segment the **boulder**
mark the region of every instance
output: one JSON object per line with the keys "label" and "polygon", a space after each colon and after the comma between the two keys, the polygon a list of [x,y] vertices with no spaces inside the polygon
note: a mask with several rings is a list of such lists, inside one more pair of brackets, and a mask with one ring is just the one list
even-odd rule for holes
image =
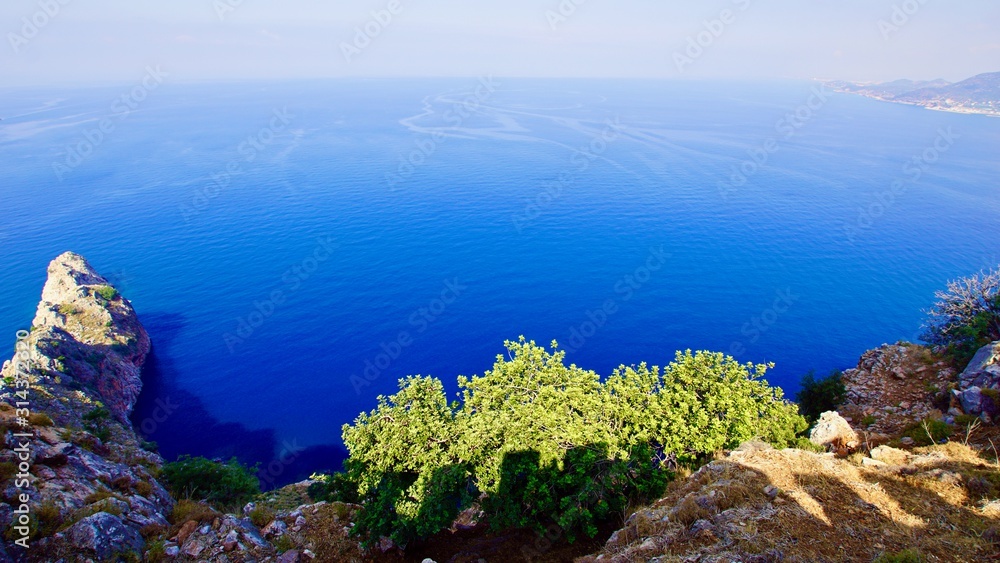
{"label": "boulder", "polygon": [[959,375],[960,389],[963,390],[975,386],[981,388],[990,388],[995,389],[1000,388],[1000,340],[989,344],[979,349],[964,371]]}
{"label": "boulder", "polygon": [[145,548],[145,543],[138,531],[128,526],[118,517],[105,512],[99,512],[81,520],[66,530],[66,535],[69,539],[71,545],[82,554],[92,554],[100,560],[105,560],[118,553],[125,552],[142,553]]}
{"label": "boulder", "polygon": [[835,411],[828,411],[821,414],[820,418],[815,425],[810,434],[810,441],[814,444],[825,447],[830,450],[841,454],[845,454],[857,448],[860,444],[860,440],[857,434],[846,420]]}

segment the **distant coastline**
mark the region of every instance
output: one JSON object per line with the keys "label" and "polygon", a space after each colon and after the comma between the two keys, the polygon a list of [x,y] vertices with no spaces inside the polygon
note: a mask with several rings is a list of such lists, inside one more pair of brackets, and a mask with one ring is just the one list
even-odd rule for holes
{"label": "distant coastline", "polygon": [[936,111],[1000,117],[1000,72],[981,74],[957,83],[951,83],[943,80],[921,81],[903,80],[881,83],[871,83],[840,81],[823,81],[824,85],[839,93],[855,94],[882,101],[918,106]]}

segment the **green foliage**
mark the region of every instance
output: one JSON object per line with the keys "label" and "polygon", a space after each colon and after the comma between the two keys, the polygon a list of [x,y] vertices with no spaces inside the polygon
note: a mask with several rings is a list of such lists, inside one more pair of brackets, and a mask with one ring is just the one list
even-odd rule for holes
{"label": "green foliage", "polygon": [[924,338],[927,342],[941,347],[957,368],[964,368],[979,348],[993,341],[1000,340],[1000,268],[949,282],[946,290],[934,293],[937,300],[929,311]]}
{"label": "green foliage", "polygon": [[276,511],[269,507],[265,506],[257,506],[250,512],[249,517],[252,523],[259,528],[263,528],[274,520],[277,515]]}
{"label": "green foliage", "polygon": [[865,427],[873,425],[877,422],[877,418],[872,414],[868,414],[863,417],[861,423]]}
{"label": "green foliage", "polygon": [[796,396],[800,412],[807,420],[811,424],[818,420],[823,412],[835,410],[845,397],[846,391],[840,371],[833,371],[828,376],[817,379],[814,372],[810,371],[802,377],[800,390]]}
{"label": "green foliage", "polygon": [[902,436],[912,438],[917,446],[927,446],[949,438],[954,431],[954,427],[940,420],[929,419],[911,425],[903,431]]}
{"label": "green foliage", "polygon": [[370,542],[385,534],[401,544],[428,536],[449,525],[457,513],[478,497],[493,526],[533,527],[540,530],[554,522],[572,539],[581,533],[593,537],[600,522],[620,513],[631,503],[649,500],[662,492],[676,464],[692,464],[718,450],[758,437],[780,447],[795,445],[807,425],[796,409],[762,379],[769,365],[741,364],[720,353],[680,351],[664,369],[644,364],[619,368],[602,384],[599,374],[563,363],[565,354],[553,343],[551,352],[523,339],[506,343],[507,356],[499,355],[492,369],[479,376],[458,378],[462,401],[448,404],[441,381],[426,376],[401,379],[399,392],[389,397],[379,396],[377,408],[344,427],[343,436],[350,453],[346,472],[311,487],[310,494],[338,500],[356,492],[365,506],[355,529]]}
{"label": "green foliage", "polygon": [[884,553],[878,556],[872,563],[923,563],[925,560],[918,550],[912,549],[907,549],[902,551],[890,554],[888,553]]}
{"label": "green foliage", "polygon": [[114,287],[107,285],[103,285],[96,288],[95,292],[107,301],[111,301],[118,297],[119,293]]}
{"label": "green foliage", "polygon": [[175,498],[188,498],[208,501],[224,507],[231,507],[247,502],[260,493],[259,481],[255,475],[256,468],[244,466],[235,457],[226,463],[217,462],[201,457],[192,457],[184,455],[174,462],[164,464],[161,477]]}
{"label": "green foliage", "polygon": [[110,417],[110,412],[105,406],[101,405],[85,413],[82,418],[86,430],[103,442],[107,441],[111,435],[111,430],[108,424]]}

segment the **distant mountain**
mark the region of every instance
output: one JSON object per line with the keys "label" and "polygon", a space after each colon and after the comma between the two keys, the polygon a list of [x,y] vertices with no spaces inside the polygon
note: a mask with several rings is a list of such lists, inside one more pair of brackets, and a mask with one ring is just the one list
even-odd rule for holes
{"label": "distant mountain", "polygon": [[982,74],[956,83],[950,83],[944,80],[916,81],[903,79],[882,83],[857,83],[841,81],[826,82],[828,86],[840,92],[851,93],[886,101],[918,105],[932,109],[968,113],[979,113],[1000,116],[1000,72]]}
{"label": "distant mountain", "polygon": [[949,100],[965,104],[1000,103],[1000,72],[981,74],[958,83],[939,86],[925,86],[906,92],[901,93],[896,96],[896,100],[916,103],[931,101],[945,101]]}

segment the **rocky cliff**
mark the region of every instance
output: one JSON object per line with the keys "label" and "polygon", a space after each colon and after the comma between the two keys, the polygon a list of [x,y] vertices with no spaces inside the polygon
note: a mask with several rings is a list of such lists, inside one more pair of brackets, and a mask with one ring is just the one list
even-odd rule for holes
{"label": "rocky cliff", "polygon": [[174,500],[154,478],[163,460],[155,453],[144,449],[127,419],[141,389],[140,371],[151,344],[130,303],[76,254],[66,253],[52,261],[31,330],[19,332],[15,356],[3,365],[0,398],[0,425],[4,438],[4,448],[0,453],[2,496],[0,512],[4,543],[0,559],[40,561],[69,556],[103,559],[122,551],[143,552],[143,531],[165,525]]}

